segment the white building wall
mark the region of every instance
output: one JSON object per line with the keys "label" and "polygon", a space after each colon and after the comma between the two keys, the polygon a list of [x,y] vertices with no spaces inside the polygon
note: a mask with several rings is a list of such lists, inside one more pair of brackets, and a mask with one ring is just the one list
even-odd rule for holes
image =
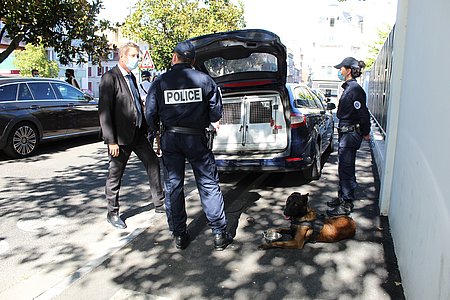
{"label": "white building wall", "polygon": [[448,90],[450,79],[448,74],[449,66],[450,40],[447,32],[450,27],[450,1],[446,0],[425,1],[421,0],[399,0],[394,46],[393,69],[391,87],[392,91],[388,125],[388,133],[386,147],[386,166],[383,176],[380,203],[387,209],[398,262],[407,299],[450,299],[450,194],[448,190],[450,174],[450,161],[449,157],[450,141],[450,102]]}

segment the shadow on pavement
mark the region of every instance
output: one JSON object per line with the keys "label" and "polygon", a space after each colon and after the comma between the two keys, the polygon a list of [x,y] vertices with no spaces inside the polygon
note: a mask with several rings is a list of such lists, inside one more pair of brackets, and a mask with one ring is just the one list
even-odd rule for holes
{"label": "shadow on pavement", "polygon": [[[226,211],[231,231],[236,235],[235,241],[226,250],[219,252],[213,251],[213,240],[197,198],[187,199],[189,220],[188,227],[192,240],[188,248],[182,251],[176,249],[164,222],[151,227],[84,279],[78,282],[62,295],[60,299],[69,299],[74,296],[88,298],[98,285],[114,294],[103,299],[124,299],[141,296],[145,298],[158,296],[162,299],[375,299],[404,299],[403,291],[390,236],[387,219],[379,217],[378,207],[379,179],[373,174],[375,170],[368,145],[364,145],[357,155],[358,198],[353,215],[358,227],[355,238],[335,243],[307,244],[303,250],[281,249],[257,251],[258,245],[262,243],[262,232],[271,227],[290,226],[282,215],[285,198],[294,191],[310,194],[310,204],[323,214],[327,208],[325,202],[335,196],[338,184],[337,171],[337,154],[332,152],[325,164],[321,179],[307,183],[301,175],[296,173],[262,175],[254,174],[225,194]],[[252,185],[254,179],[258,180],[259,175],[259,181]]]}

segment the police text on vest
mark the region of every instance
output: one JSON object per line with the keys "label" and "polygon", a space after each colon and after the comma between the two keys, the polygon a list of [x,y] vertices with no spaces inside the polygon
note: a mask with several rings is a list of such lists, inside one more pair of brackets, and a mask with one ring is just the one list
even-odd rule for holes
{"label": "police text on vest", "polygon": [[202,97],[201,88],[194,88],[192,89],[168,90],[164,90],[164,96],[165,104],[176,104],[187,103],[200,102],[202,101]]}

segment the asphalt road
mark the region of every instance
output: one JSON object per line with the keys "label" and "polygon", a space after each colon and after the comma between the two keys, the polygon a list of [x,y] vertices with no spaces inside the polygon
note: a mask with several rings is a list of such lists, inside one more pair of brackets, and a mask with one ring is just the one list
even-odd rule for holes
{"label": "asphalt road", "polygon": [[310,204],[322,213],[326,210],[325,202],[335,196],[337,187],[337,163],[336,152],[331,154],[324,166],[322,179],[308,183],[301,175],[293,173],[285,174],[241,173],[221,174],[221,187],[224,193],[230,230],[235,236],[235,242],[222,252],[213,251],[212,237],[201,209],[192,174],[188,169],[185,190],[187,202],[189,231],[194,240],[184,252],[176,249],[167,229],[165,215],[154,213],[144,170],[138,159],[133,156],[126,171],[121,192],[121,210],[129,228],[125,230],[115,230],[105,220],[104,184],[107,167],[107,159],[104,145],[97,140],[84,138],[43,146],[36,156],[20,160],[9,160],[0,156],[0,170],[2,177],[0,184],[0,299],[274,299],[403,299],[401,284],[391,249],[387,223],[378,217],[377,208],[378,195],[377,180],[367,143],[358,153],[357,175],[360,186],[353,216],[359,226],[354,239],[331,244],[307,244],[303,250],[291,250],[277,249],[258,252],[257,247],[262,241],[262,232],[269,227],[289,226],[282,216],[283,204],[288,195],[295,191],[310,193]]}

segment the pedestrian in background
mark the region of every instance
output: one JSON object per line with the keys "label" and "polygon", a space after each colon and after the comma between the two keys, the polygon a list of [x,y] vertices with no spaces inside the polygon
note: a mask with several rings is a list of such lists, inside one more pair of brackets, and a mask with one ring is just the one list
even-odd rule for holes
{"label": "pedestrian in background", "polygon": [[355,168],[356,152],[360,147],[362,140],[370,141],[370,117],[368,109],[366,105],[366,93],[355,79],[360,76],[365,65],[363,61],[359,61],[352,57],[347,57],[339,64],[334,67],[339,69],[338,76],[340,80],[345,81],[341,86],[344,90],[339,101],[337,112],[337,118],[339,119],[338,130],[339,137],[338,140],[338,167],[339,183],[338,198],[326,203],[331,209],[327,210],[327,214],[331,216],[346,215],[350,214],[353,210],[353,202],[355,198],[354,192],[357,185],[356,181]]}
{"label": "pedestrian in background", "polygon": [[31,72],[32,77],[39,77],[39,71],[37,69],[33,69]]}
{"label": "pedestrian in background", "polygon": [[[176,247],[181,250],[187,247],[190,239],[186,225],[187,215],[185,205],[185,197],[183,188],[185,173],[185,159],[191,164],[193,170],[203,209],[206,215],[207,221],[214,235],[214,246],[216,250],[224,250],[233,240],[232,236],[226,231],[227,221],[224,211],[224,202],[222,193],[219,186],[219,179],[214,157],[211,150],[207,146],[207,141],[205,130],[211,123],[219,120],[222,116],[222,99],[218,87],[211,77],[192,68],[195,57],[195,47],[189,42],[180,42],[175,48],[172,60],[172,67],[168,72],[161,75],[153,82],[148,93],[146,105],[146,117],[151,130],[156,132],[159,128],[158,122],[162,123],[163,131],[161,137],[162,160],[165,170],[166,211],[169,228],[175,238]],[[176,101],[182,97],[183,101]]]}
{"label": "pedestrian in background", "polygon": [[99,114],[103,140],[108,147],[109,165],[105,191],[108,205],[107,221],[117,228],[126,228],[126,225],[119,216],[119,193],[125,168],[131,153],[134,152],[143,163],[146,169],[151,191],[152,199],[156,212],[161,213],[165,212],[163,201],[164,195],[161,185],[159,161],[147,138],[148,129],[139,95],[135,76],[130,72],[138,66],[139,52],[139,45],[129,42],[119,48],[119,63],[102,76],[99,88],[100,92],[99,103]]}
{"label": "pedestrian in background", "polygon": [[139,91],[142,102],[144,105],[147,95],[148,91],[151,85],[151,75],[149,71],[142,71],[141,76],[142,81],[139,85]]}
{"label": "pedestrian in background", "polygon": [[79,89],[80,89],[80,86],[75,78],[75,74],[73,69],[66,69],[65,74],[66,79],[65,81],[75,87]]}

